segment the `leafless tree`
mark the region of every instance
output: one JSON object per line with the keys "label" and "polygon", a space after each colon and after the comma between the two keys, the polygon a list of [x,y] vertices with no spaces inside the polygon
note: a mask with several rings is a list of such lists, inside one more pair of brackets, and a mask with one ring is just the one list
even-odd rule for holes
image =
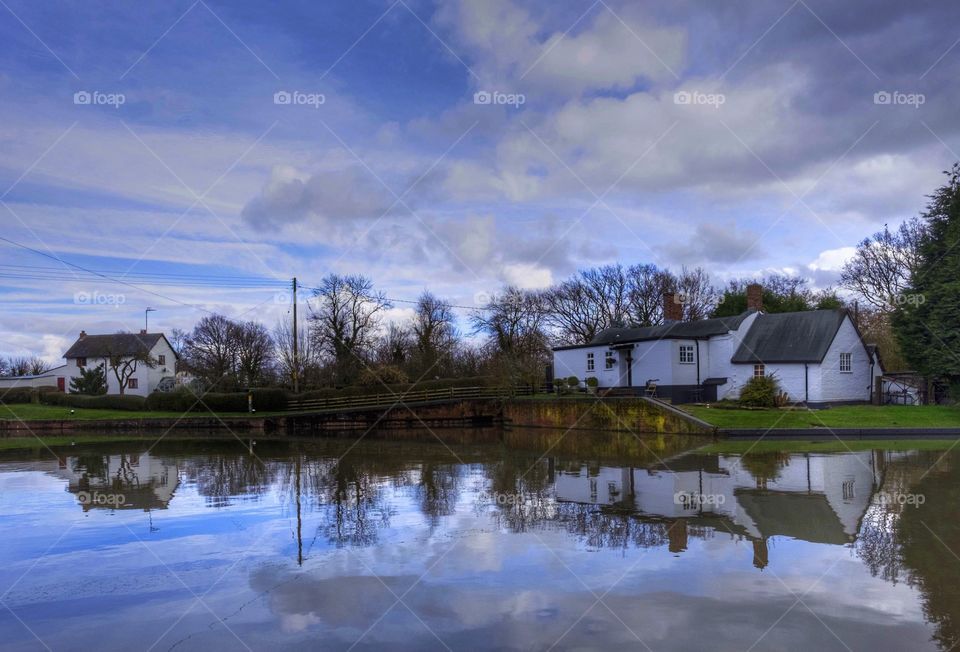
{"label": "leafless tree", "polygon": [[547,310],[543,292],[531,291],[509,286],[499,295],[492,298],[485,307],[474,312],[471,316],[474,332],[485,334],[488,339],[488,346],[497,360],[501,380],[512,383],[538,383],[549,353],[547,331]]}
{"label": "leafless tree", "polygon": [[425,290],[418,299],[411,329],[414,349],[416,372],[422,374],[434,369],[438,372],[449,372],[448,364],[459,335],[455,326],[455,315],[449,302],[439,298]]}
{"label": "leafless tree", "polygon": [[628,272],[618,264],[583,270],[543,294],[548,322],[555,332],[558,341],[565,344],[582,344],[591,341],[599,331],[612,326],[624,325],[628,318],[631,283]]}
{"label": "leafless tree", "polygon": [[108,360],[108,368],[113,374],[118,384],[120,396],[124,396],[130,380],[141,365],[150,368],[154,368],[158,365],[156,359],[151,356],[149,351],[145,346],[133,353],[132,352],[106,349],[104,357]]}
{"label": "leafless tree", "polygon": [[232,322],[223,315],[215,314],[201,319],[195,326],[184,347],[185,356],[188,368],[208,386],[222,385],[226,377],[234,372],[235,350],[234,327]]}
{"label": "leafless tree", "polygon": [[386,329],[382,336],[378,339],[374,349],[374,360],[379,365],[387,365],[402,368],[406,366],[410,359],[413,347],[411,333],[409,329],[399,324],[392,323]]}
{"label": "leafless tree", "polygon": [[39,375],[45,372],[49,367],[41,358],[34,356],[23,356],[19,357],[11,357],[4,360],[0,360],[0,375],[20,376],[35,375]]}
{"label": "leafless tree", "polygon": [[891,231],[888,226],[859,243],[853,258],[844,265],[841,272],[841,286],[853,291],[875,308],[888,312],[895,307],[897,299],[909,285],[911,276],[918,267],[919,259],[918,245],[925,228],[924,223],[920,218],[914,217],[901,224],[897,231]]}
{"label": "leafless tree", "polygon": [[632,324],[638,326],[648,326],[660,324],[663,320],[663,293],[676,286],[676,278],[667,270],[660,269],[654,264],[638,264],[630,267],[627,272],[629,287],[627,294],[627,320]]}
{"label": "leafless tree", "polygon": [[292,323],[287,319],[280,320],[273,331],[273,339],[275,343],[278,372],[284,381],[292,385],[293,381],[293,373],[296,368],[298,378],[305,387],[314,386],[319,383],[321,362],[313,339],[310,335],[305,320],[301,318],[298,324],[297,333],[297,355],[294,357],[294,341]]}
{"label": "leafless tree", "polygon": [[318,307],[311,310],[311,333],[318,348],[334,360],[337,382],[349,382],[355,377],[363,358],[368,355],[378,332],[383,312],[391,305],[382,293],[374,291],[372,280],[360,275],[342,275],[330,274],[323,279],[313,294]]}
{"label": "leafless tree", "polygon": [[683,317],[685,321],[695,321],[708,317],[716,305],[718,298],[718,292],[713,286],[706,271],[700,267],[689,269],[684,266],[676,280],[676,285],[674,290],[683,304]]}
{"label": "leafless tree", "polygon": [[274,344],[268,330],[260,323],[253,321],[234,323],[232,329],[233,348],[236,357],[235,364],[237,383],[242,387],[253,387],[264,383],[269,380],[272,365]]}

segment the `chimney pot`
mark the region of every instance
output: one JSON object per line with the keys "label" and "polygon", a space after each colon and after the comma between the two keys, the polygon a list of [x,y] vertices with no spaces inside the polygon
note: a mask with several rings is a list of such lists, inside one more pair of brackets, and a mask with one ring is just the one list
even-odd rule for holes
{"label": "chimney pot", "polygon": [[85,338],[87,334],[86,334],[85,330],[81,330],[79,334],[79,339],[81,339]]}
{"label": "chimney pot", "polygon": [[141,335],[145,335],[147,334],[147,330],[145,329],[141,329],[140,332]]}
{"label": "chimney pot", "polygon": [[747,301],[747,310],[763,311],[762,291],[763,293],[762,286],[758,283],[753,283],[748,285],[746,289]]}

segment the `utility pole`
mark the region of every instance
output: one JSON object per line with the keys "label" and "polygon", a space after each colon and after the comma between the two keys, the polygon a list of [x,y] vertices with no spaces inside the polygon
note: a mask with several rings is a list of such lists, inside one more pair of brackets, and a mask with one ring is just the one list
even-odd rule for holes
{"label": "utility pole", "polygon": [[299,363],[297,309],[297,277],[292,278],[292,308],[293,326],[292,330],[293,338],[293,367],[292,371],[293,377],[294,393],[299,393]]}

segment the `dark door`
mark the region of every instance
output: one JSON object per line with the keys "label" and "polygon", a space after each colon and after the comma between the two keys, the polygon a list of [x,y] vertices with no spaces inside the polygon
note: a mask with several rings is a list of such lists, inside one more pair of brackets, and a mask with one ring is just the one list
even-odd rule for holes
{"label": "dark door", "polygon": [[63,377],[58,377],[57,380],[57,388],[59,392],[65,392],[65,378]]}

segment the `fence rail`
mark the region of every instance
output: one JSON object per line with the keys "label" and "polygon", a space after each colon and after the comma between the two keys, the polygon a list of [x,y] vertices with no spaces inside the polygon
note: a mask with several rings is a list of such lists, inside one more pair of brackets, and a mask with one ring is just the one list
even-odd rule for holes
{"label": "fence rail", "polygon": [[506,388],[484,387],[452,387],[440,389],[352,396],[291,401],[288,406],[288,411],[306,412],[387,407],[444,400],[477,399],[500,399],[533,394],[534,390],[530,387]]}

